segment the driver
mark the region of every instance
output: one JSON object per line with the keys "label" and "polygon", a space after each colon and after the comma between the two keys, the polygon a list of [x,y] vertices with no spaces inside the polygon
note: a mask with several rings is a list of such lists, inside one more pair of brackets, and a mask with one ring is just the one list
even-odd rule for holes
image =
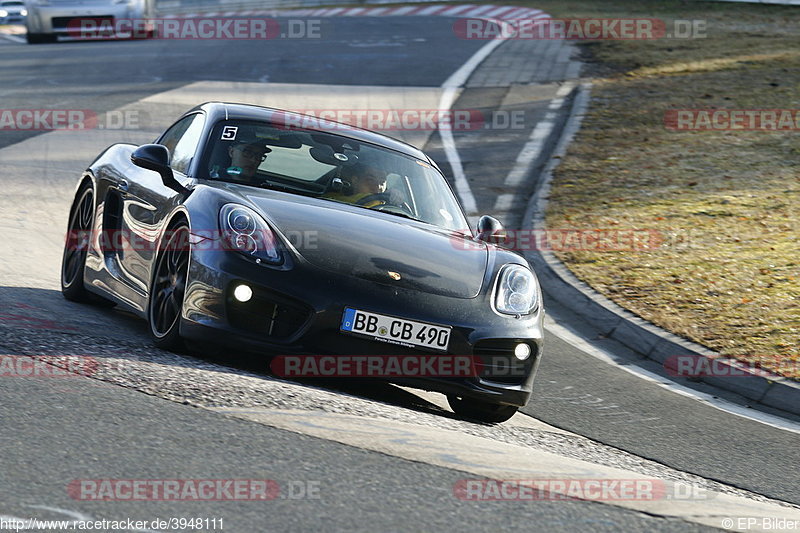
{"label": "driver", "polygon": [[351,166],[342,168],[340,175],[344,182],[349,182],[351,188],[340,193],[331,194],[325,197],[338,201],[360,205],[367,207],[373,207],[387,203],[389,196],[386,192],[386,172],[376,167],[361,163],[357,163]]}
{"label": "driver", "polygon": [[241,138],[228,147],[228,154],[231,160],[230,166],[223,169],[218,166],[214,166],[211,171],[211,177],[243,182],[249,184],[253,184],[257,169],[266,158],[271,149],[266,146],[264,142],[254,138]]}

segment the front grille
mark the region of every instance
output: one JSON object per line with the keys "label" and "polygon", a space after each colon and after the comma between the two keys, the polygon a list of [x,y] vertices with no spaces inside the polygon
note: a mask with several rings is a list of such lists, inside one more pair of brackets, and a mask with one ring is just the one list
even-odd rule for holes
{"label": "front grille", "polygon": [[519,361],[514,355],[514,349],[520,342],[526,342],[524,339],[487,339],[477,342],[472,352],[475,357],[478,374],[481,378],[492,382],[517,385],[523,383],[527,378],[538,355],[536,344],[527,340],[527,344],[531,347],[531,355],[524,361]]}
{"label": "front grille", "polygon": [[234,283],[228,288],[226,302],[227,317],[232,326],[275,340],[282,340],[294,336],[307,321],[311,311],[300,303],[281,295],[252,286],[254,296],[247,302],[239,302],[232,297],[233,288],[239,283]]}
{"label": "front grille", "polygon": [[114,27],[114,15],[97,15],[93,16],[52,17],[52,26],[54,31],[64,31],[68,30],[75,33],[76,35],[83,31],[94,33],[101,31],[105,32]]}

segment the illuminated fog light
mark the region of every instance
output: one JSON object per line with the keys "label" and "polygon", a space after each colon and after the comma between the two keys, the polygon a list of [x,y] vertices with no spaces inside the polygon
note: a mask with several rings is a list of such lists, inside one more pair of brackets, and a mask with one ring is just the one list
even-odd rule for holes
{"label": "illuminated fog light", "polygon": [[526,360],[530,355],[531,351],[530,346],[524,343],[521,343],[515,346],[514,353],[515,357],[519,360],[522,361]]}
{"label": "illuminated fog light", "polygon": [[236,300],[243,303],[249,301],[252,297],[253,293],[251,288],[248,286],[243,284],[236,286],[233,293]]}

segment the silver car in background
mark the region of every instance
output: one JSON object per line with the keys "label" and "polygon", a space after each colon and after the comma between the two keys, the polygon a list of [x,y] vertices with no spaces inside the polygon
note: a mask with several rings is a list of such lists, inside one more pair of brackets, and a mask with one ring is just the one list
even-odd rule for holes
{"label": "silver car in background", "polygon": [[27,13],[24,2],[20,0],[0,0],[0,25],[7,24],[19,24],[24,23]]}
{"label": "silver car in background", "polygon": [[155,14],[155,0],[26,0],[26,4],[28,15],[26,19],[27,37],[27,43],[32,44],[46,42],[55,42],[59,35],[67,36],[81,28],[81,20],[90,20],[114,28],[115,22],[121,19],[134,20],[146,18],[152,18]]}

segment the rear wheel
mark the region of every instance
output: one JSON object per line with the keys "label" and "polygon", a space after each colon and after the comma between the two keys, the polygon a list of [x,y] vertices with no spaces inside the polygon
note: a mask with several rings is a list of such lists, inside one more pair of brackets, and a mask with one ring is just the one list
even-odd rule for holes
{"label": "rear wheel", "polygon": [[454,395],[448,395],[448,403],[455,413],[461,416],[487,423],[500,423],[509,420],[518,410],[517,406],[485,402],[468,398],[458,397]]}
{"label": "rear wheel", "polygon": [[150,333],[157,347],[174,351],[183,349],[184,345],[179,333],[179,327],[188,273],[189,251],[189,229],[184,221],[168,230],[167,237],[162,243],[156,260],[148,307],[148,320]]}
{"label": "rear wheel", "polygon": [[68,230],[62,261],[61,278],[61,287],[63,296],[67,299],[72,301],[85,302],[89,300],[89,294],[84,285],[84,274],[87,252],[90,241],[94,217],[94,199],[92,186],[87,184],[80,189],[72,208],[69,221]]}

